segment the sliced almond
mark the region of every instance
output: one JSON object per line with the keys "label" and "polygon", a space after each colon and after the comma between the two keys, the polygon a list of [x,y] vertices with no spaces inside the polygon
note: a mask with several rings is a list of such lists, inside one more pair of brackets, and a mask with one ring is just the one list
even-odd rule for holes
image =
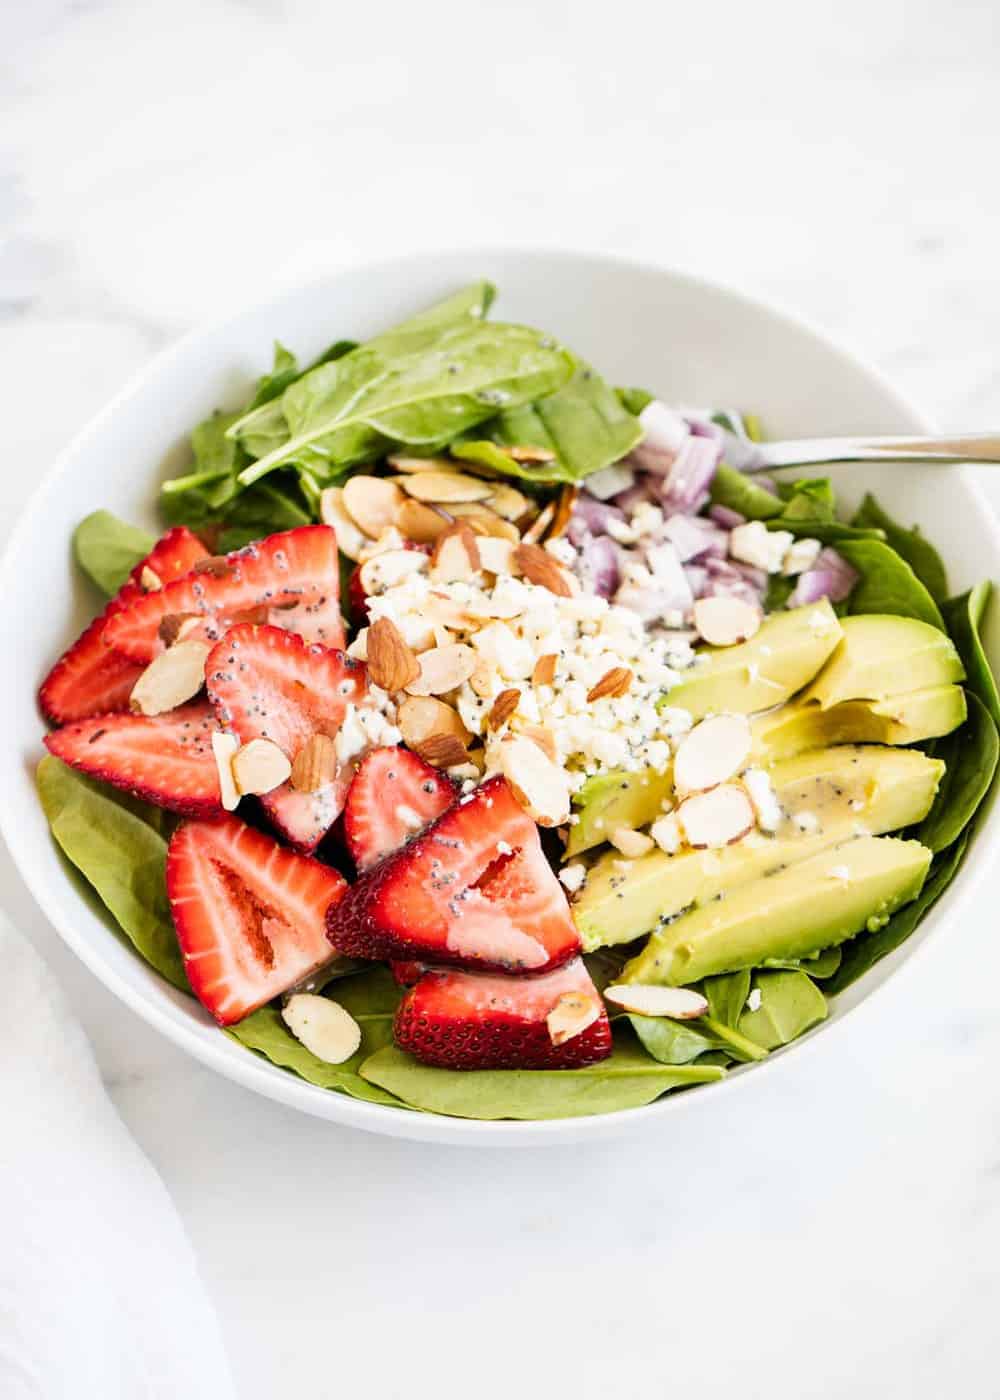
{"label": "sliced almond", "polygon": [[540,826],[553,827],[568,821],[570,813],[570,794],[568,776],[565,770],[545,754],[533,740],[521,734],[508,734],[499,746],[499,768],[509,783],[518,801]]}
{"label": "sliced almond", "polygon": [[518,726],[518,732],[538,746],[545,755],[555,764],[558,759],[558,749],[555,737],[550,729],[542,725],[530,723],[525,723]]}
{"label": "sliced almond", "polygon": [[402,493],[394,483],[386,479],[363,474],[350,477],[343,488],[343,504],[349,515],[360,529],[373,540],[377,539],[385,529],[393,524],[395,514],[403,499]]}
{"label": "sliced almond", "polygon": [[292,765],[283,751],[270,740],[257,738],[242,746],[232,760],[232,773],[237,788],[241,795],[268,793],[289,779]]}
{"label": "sliced almond", "polygon": [[322,521],[334,529],[338,548],[345,556],[354,562],[358,562],[362,552],[371,542],[348,512],[344,503],[344,490],[338,487],[330,487],[323,490],[320,497],[320,516]]}
{"label": "sliced almond", "polygon": [[335,740],[325,734],[314,733],[299,750],[291,766],[290,779],[292,787],[298,792],[315,792],[334,780],[338,766]]}
{"label": "sliced almond", "polygon": [[513,560],[519,572],[530,582],[543,587],[554,594],[565,597],[572,597],[572,591],[564,570],[549,553],[536,544],[522,542],[513,552]]}
{"label": "sliced almond", "polygon": [[520,444],[504,449],[513,460],[519,463],[530,465],[547,463],[555,460],[556,454],[549,449],[531,444]]}
{"label": "sliced almond", "polygon": [[282,1009],[282,1018],[291,1032],[313,1056],[327,1063],[341,1064],[357,1053],[361,1043],[361,1030],[359,1025],[347,1011],[335,1001],[321,995],[303,992],[292,995]]}
{"label": "sliced almond", "polygon": [[452,734],[436,734],[424,739],[415,750],[421,758],[436,768],[453,768],[465,764],[468,759],[466,748],[458,737]]}
{"label": "sliced almond", "polygon": [[697,724],[679,741],[674,758],[674,783],[676,791],[681,795],[704,791],[728,780],[744,769],[750,753],[752,740],[750,724],[746,716],[725,714],[710,717]]}
{"label": "sliced almond", "polygon": [[760,627],[761,613],[759,609],[746,601],[735,597],[718,596],[696,600],[693,609],[693,619],[695,628],[702,640],[711,645],[723,647],[743,642],[754,636]]}
{"label": "sliced almond", "polygon": [[419,550],[396,549],[372,555],[360,566],[359,579],[366,595],[376,595],[398,585],[413,574],[423,572],[427,567],[427,556]]}
{"label": "sliced almond", "polygon": [[528,498],[515,488],[507,484],[495,485],[488,501],[489,508],[503,519],[512,522],[517,520],[525,514],[529,507]]}
{"label": "sliced almond", "polygon": [[238,805],[240,797],[232,772],[232,761],[239,748],[238,739],[233,735],[219,731],[214,731],[211,736],[212,749],[218,775],[222,805],[225,811],[234,811]]}
{"label": "sliced almond", "polygon": [[[230,625],[264,625],[269,621],[270,609],[265,605],[260,605],[232,613],[229,618]],[[296,603],[275,604],[275,611],[287,611],[296,606]],[[186,635],[186,630],[193,625],[185,622],[178,635],[182,638]]]}
{"label": "sliced almond", "polygon": [[432,543],[448,528],[449,522],[448,517],[430,506],[407,497],[397,509],[394,519],[395,526],[405,538],[419,544]]}
{"label": "sliced almond", "polygon": [[229,577],[234,573],[234,564],[224,555],[208,556],[199,560],[194,564],[192,572],[199,574],[208,574],[215,578],[222,579]]}
{"label": "sliced almond", "polygon": [[130,708],[135,712],[149,716],[165,713],[193,698],[203,688],[205,663],[211,648],[207,643],[192,639],[178,642],[159,655],[147,666],[131,691]]}
{"label": "sliced almond", "polygon": [[445,472],[423,472],[398,479],[401,486],[409,496],[426,503],[446,505],[453,503],[485,501],[490,498],[493,492],[492,484],[463,473],[449,471]]}
{"label": "sliced almond", "polygon": [[556,502],[556,507],[551,524],[546,533],[546,539],[550,540],[562,537],[566,530],[579,494],[579,488],[566,483],[562,488]]}
{"label": "sliced almond", "polygon": [[417,657],[393,622],[387,618],[380,618],[368,628],[366,642],[368,672],[374,683],[390,693],[404,689],[420,675],[420,668]]}
{"label": "sliced almond", "polygon": [[486,719],[486,727],[490,730],[497,730],[509,721],[516,711],[521,699],[521,691],[516,687],[502,690],[496,697]]}
{"label": "sliced almond", "polygon": [[588,702],[593,702],[602,698],[618,698],[626,694],[632,684],[633,674],[628,667],[612,667],[589,690],[586,697]]}
{"label": "sliced almond", "polygon": [[421,606],[421,613],[431,627],[442,626],[457,631],[470,630],[476,623],[465,604],[452,597],[442,589],[432,588]]}
{"label": "sliced almond", "polygon": [[519,543],[521,536],[515,524],[503,519],[487,506],[479,503],[450,503],[447,508],[449,514],[459,519],[466,519],[470,525],[478,534],[507,540],[515,544]]}
{"label": "sliced almond", "polygon": [[430,472],[445,473],[458,471],[457,467],[452,459],[441,457],[414,457],[394,454],[387,458],[387,464],[396,470],[405,474],[414,474]]}
{"label": "sliced almond", "polygon": [[629,859],[636,859],[647,854],[655,848],[655,843],[652,837],[624,826],[618,826],[611,831],[608,838],[610,842],[621,854]]}
{"label": "sliced almond", "polygon": [[495,575],[510,574],[513,558],[514,544],[508,539],[488,537],[477,542],[481,568]]}
{"label": "sliced almond", "polygon": [[532,684],[537,685],[551,685],[555,679],[558,657],[556,653],[546,653],[538,658],[535,664],[532,675]]}
{"label": "sliced almond", "polygon": [[183,638],[185,634],[199,625],[202,619],[200,614],[194,613],[173,613],[164,615],[160,620],[158,627],[158,636],[169,648]]}
{"label": "sliced almond", "polygon": [[572,992],[562,994],[545,1019],[553,1046],[560,1046],[579,1035],[599,1018],[601,1010],[599,1002],[593,997],[582,993]]}
{"label": "sliced almond", "polygon": [[544,538],[547,531],[555,519],[556,513],[556,502],[551,502],[546,505],[533,522],[525,531],[523,535],[524,543],[533,544]]}
{"label": "sliced almond", "polygon": [[692,847],[709,849],[723,847],[741,838],[754,827],[754,810],[744,789],[732,783],[713,788],[709,791],[686,798],[677,809],[677,818],[688,842]]}
{"label": "sliced almond", "polygon": [[146,592],[158,591],[162,589],[163,583],[159,575],[148,565],[143,565],[140,575],[140,587]]}
{"label": "sliced almond", "polygon": [[488,698],[493,695],[496,687],[498,673],[494,664],[486,656],[478,655],[477,663],[469,679],[470,686],[476,695],[481,698]]}
{"label": "sliced almond", "polygon": [[432,580],[438,584],[475,580],[480,568],[480,557],[477,539],[469,525],[464,522],[456,522],[437,538],[431,558],[430,573]]}
{"label": "sliced almond", "polygon": [[429,697],[408,696],[399,707],[397,721],[403,739],[407,746],[419,752],[420,748],[428,739],[451,734],[460,741],[464,750],[470,736],[456,710],[437,698]]}
{"label": "sliced almond", "polygon": [[604,992],[605,999],[614,1005],[634,1014],[655,1017],[669,1017],[673,1019],[692,1019],[705,1015],[709,1008],[708,1000],[699,993],[687,988],[632,984],[608,986]]}
{"label": "sliced almond", "polygon": [[441,646],[437,646],[420,653],[418,659],[419,675],[405,687],[411,695],[420,696],[442,695],[455,689],[469,679],[476,667],[477,655],[472,647],[459,643],[451,643]]}

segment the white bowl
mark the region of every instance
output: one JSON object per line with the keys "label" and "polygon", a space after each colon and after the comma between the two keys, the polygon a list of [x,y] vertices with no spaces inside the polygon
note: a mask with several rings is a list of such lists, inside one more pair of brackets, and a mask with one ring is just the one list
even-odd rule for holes
{"label": "white bowl", "polygon": [[[775,1081],[805,1046],[832,1044],[845,1017],[933,937],[942,937],[990,861],[982,859],[1000,842],[1000,810],[994,808],[977,836],[977,858],[967,861],[949,892],[912,939],[833,1003],[831,1019],[802,1041],[747,1071],[621,1114],[535,1123],[483,1123],[398,1111],[321,1090],[266,1062],[224,1036],[194,1001],[170,988],[109,931],[72,884],[51,840],[32,782],[44,727],[35,706],[35,688],[61,650],[81,628],[95,602],[70,565],[70,534],[82,515],[104,506],[125,519],[154,526],[157,482],[185,463],[187,433],[208,411],[238,401],[243,388],[268,362],[276,336],[307,358],[337,337],[367,337],[467,281],[486,276],[499,285],[499,316],[548,328],[593,362],[613,383],[645,385],[672,401],[744,408],[760,414],[770,437],[925,430],[928,425],[878,375],[801,322],[730,291],[660,268],[599,256],[548,252],[486,251],[423,255],[345,272],[251,308],[183,339],[144,370],[68,448],[40,486],[8,546],[0,584],[8,626],[7,684],[0,694],[0,728],[18,756],[0,795],[0,826],[27,885],[57,929],[94,974],[137,1013],[202,1062],[256,1091],[313,1114],[374,1132],[449,1143],[527,1143],[588,1138],[716,1102],[767,1073]],[[1000,533],[987,503],[961,469],[868,466],[835,468],[841,498],[850,508],[869,485],[893,515],[920,524],[945,556],[955,592],[991,574],[1000,550]],[[986,637],[992,661],[1000,663],[1000,623]]]}

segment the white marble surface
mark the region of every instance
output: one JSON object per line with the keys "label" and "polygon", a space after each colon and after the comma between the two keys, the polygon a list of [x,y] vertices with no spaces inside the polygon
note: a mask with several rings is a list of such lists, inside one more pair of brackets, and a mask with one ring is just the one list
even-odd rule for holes
{"label": "white marble surface", "polygon": [[[666,5],[512,0],[502,8],[447,0],[355,6],[272,0],[36,0],[6,7],[0,170],[0,376],[7,400],[0,504],[5,529],[50,457],[130,373],[181,331],[239,299],[381,252],[468,242],[567,244],[637,253],[728,281],[802,311],[868,356],[949,428],[1000,424],[998,241],[996,14],[992,0]],[[242,1396],[365,1394],[375,1397],[656,1394],[687,1385],[709,1400],[739,1391],[772,1399],[993,1393],[999,1211],[997,878],[963,926],[906,972],[826,1050],[805,1054],[776,1090],[749,1088],[722,1118],[703,1110],[622,1143],[536,1152],[452,1151],[352,1134],[259,1100],[193,1064],[113,1000],[56,940],[3,855],[0,896],[62,979],[94,1044],[113,1099],[165,1178],[186,1220],[221,1315]]]}

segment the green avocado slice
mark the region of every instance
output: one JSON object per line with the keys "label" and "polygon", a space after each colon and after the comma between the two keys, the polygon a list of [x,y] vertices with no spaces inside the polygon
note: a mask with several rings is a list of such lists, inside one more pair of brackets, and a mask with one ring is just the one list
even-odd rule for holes
{"label": "green avocado slice", "polygon": [[967,711],[965,695],[960,685],[946,684],[889,697],[883,700],[848,700],[824,709],[819,705],[795,700],[753,719],[751,760],[757,764],[766,765],[807,750],[840,743],[872,743],[898,746],[913,744],[948,734],[965,722]]}
{"label": "green avocado slice", "polygon": [[644,950],[625,967],[621,981],[685,986],[707,976],[753,967],[773,958],[800,958],[841,943],[866,928],[877,929],[900,907],[918,896],[933,854],[918,842],[888,837],[859,836],[761,879],[744,884],[722,898],[688,912],[651,936]]}
{"label": "green avocado slice", "polygon": [[845,618],[842,623],[842,636],[830,659],[799,699],[804,703],[817,702],[823,709],[851,700],[884,700],[891,696],[959,682],[965,674],[957,649],[945,632],[917,619],[892,615],[866,614]]}
{"label": "green avocado slice", "polygon": [[[628,862],[613,850],[603,854],[589,870],[583,890],[571,908],[585,951],[632,941],[688,908],[714,900],[717,896],[851,838],[860,831],[877,835],[917,823],[929,812],[945,769],[943,763],[918,751],[866,746],[841,746],[805,753],[776,764],[770,774],[776,796],[786,816],[777,832],[770,837],[755,833],[717,851],[687,850],[671,855],[658,851]],[[818,822],[815,830],[801,831],[793,816],[807,812]]]}
{"label": "green avocado slice", "polygon": [[649,768],[636,772],[614,770],[589,778],[574,797],[573,803],[578,819],[570,828],[565,856],[570,857],[606,841],[614,829],[621,826],[634,830],[647,825],[663,812],[663,802],[672,797],[673,786],[671,769],[661,774]]}

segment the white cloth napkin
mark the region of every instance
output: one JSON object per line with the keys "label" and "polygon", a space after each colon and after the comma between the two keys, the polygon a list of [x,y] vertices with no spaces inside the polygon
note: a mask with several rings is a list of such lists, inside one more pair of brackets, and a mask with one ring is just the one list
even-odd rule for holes
{"label": "white cloth napkin", "polygon": [[217,1323],[183,1226],[160,1178],[128,1132],[102,1086],[92,1051],[63,993],[27,941],[0,914],[0,1398],[18,1400],[232,1400],[234,1391]]}

